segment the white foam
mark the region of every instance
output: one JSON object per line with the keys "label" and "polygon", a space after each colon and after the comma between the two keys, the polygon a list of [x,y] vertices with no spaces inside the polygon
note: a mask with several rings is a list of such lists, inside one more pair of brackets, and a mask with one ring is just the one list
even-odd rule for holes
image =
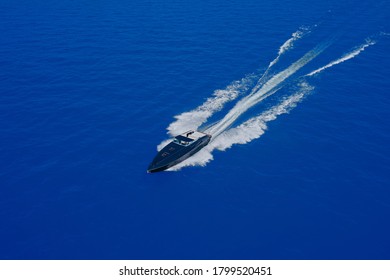
{"label": "white foam", "polygon": [[[331,42],[329,41],[316,47],[287,68],[272,76],[268,79],[267,74],[270,68],[277,63],[281,55],[292,48],[295,41],[306,34],[301,30],[299,30],[279,48],[278,56],[271,62],[266,70],[255,86],[248,95],[239,100],[233,108],[218,122],[207,129],[206,132],[213,135],[212,140],[209,144],[196,154],[179,164],[169,169],[171,171],[175,171],[187,166],[204,166],[214,158],[212,152],[216,149],[222,151],[226,150],[236,144],[245,144],[262,136],[268,128],[268,122],[275,120],[279,116],[287,113],[299,103],[307,94],[313,90],[312,86],[305,82],[299,84],[300,88],[297,92],[281,100],[277,105],[233,128],[229,128],[243,113],[263,100],[276,92],[285,85],[287,79],[308,63],[323,51]],[[202,105],[191,111],[183,113],[175,117],[177,120],[169,125],[168,131],[172,136],[177,135],[189,129],[196,129],[203,124],[216,112],[221,110],[227,102],[233,101],[248,90],[255,76],[251,75],[239,81],[235,81],[225,89],[215,91],[212,97],[208,98]],[[366,43],[356,48],[350,52],[322,67],[306,75],[307,76],[312,76],[317,74],[328,68],[348,60],[358,55],[368,47],[377,43],[371,40],[366,40]],[[158,147],[159,151],[171,140],[165,140]],[[306,32],[310,32],[307,28]]]}
{"label": "white foam", "polygon": [[280,46],[277,57],[273,60],[272,60],[263,74],[258,81],[256,85],[252,90],[252,93],[257,91],[264,83],[267,80],[268,76],[267,76],[269,71],[279,60],[283,54],[290,50],[294,48],[294,43],[299,39],[300,39],[307,34],[310,33],[310,28],[306,27],[301,27],[300,29],[293,33],[292,33],[291,37]]}
{"label": "white foam", "polygon": [[[240,80],[232,83],[224,89],[215,91],[212,97],[208,98],[204,103],[195,109],[188,112],[185,112],[179,115],[175,116],[176,121],[172,122],[167,128],[169,136],[175,136],[187,130],[195,130],[203,124],[215,113],[221,110],[227,102],[233,101],[239,96],[246,92],[252,84],[254,79],[257,78],[253,73]],[[281,45],[278,52],[278,56],[271,62],[257,83],[255,87],[253,87],[251,93],[255,93],[263,84],[267,77],[269,70],[280,58],[284,53],[293,48],[295,42],[310,32],[310,28],[306,27],[302,27],[292,34],[290,38]]]}
{"label": "white foam", "polygon": [[247,76],[239,81],[235,81],[228,86],[224,89],[215,91],[212,97],[208,98],[204,103],[195,109],[191,111],[182,113],[182,114],[175,116],[176,121],[170,124],[167,129],[169,134],[172,136],[175,136],[188,130],[195,130],[204,123],[215,113],[221,110],[227,102],[229,102],[235,99],[239,96],[247,91],[256,77],[254,74]]}
{"label": "white foam", "polygon": [[228,130],[222,133],[212,144],[213,147],[219,150],[223,151],[229,148],[235,144],[245,144],[255,139],[260,138],[264,134],[267,127],[267,123],[276,119],[280,115],[288,113],[291,109],[295,107],[306,95],[314,89],[314,88],[305,82],[300,83],[300,90],[296,93],[280,101],[280,103],[274,106],[268,110],[257,116],[252,118],[240,125],[234,128]]}
{"label": "white foam", "polygon": [[315,70],[305,76],[312,76],[317,74],[328,68],[346,61],[355,57],[365,50],[368,47],[375,44],[377,42],[368,39],[365,44],[363,44],[352,51],[344,55],[340,58],[331,62],[328,64],[324,66],[319,68],[320,69]]}
{"label": "white foam", "polygon": [[323,43],[307,53],[302,57],[294,63],[284,70],[275,75],[264,84],[257,92],[253,93],[246,97],[242,99],[226,114],[224,118],[213,126],[207,129],[207,133],[216,136],[220,134],[230,126],[237,120],[239,116],[258,103],[268,97],[274,93],[282,86],[284,81],[309,62],[313,59],[328,46]]}
{"label": "white foam", "polygon": [[[168,170],[175,171],[187,166],[203,166],[213,159],[212,151],[215,149],[223,150],[234,144],[245,143],[261,136],[265,129],[261,121],[273,120],[278,115],[284,113],[283,109],[293,104],[294,97],[292,97],[292,101],[286,100],[281,104],[273,109],[262,114],[258,120],[254,119],[244,123],[237,131],[246,131],[243,135],[234,132],[235,130],[228,132],[224,131],[232,125],[236,119],[250,108],[261,101],[273,94],[280,89],[284,81],[322,52],[327,46],[327,44],[321,44],[309,52],[284,70],[275,75],[270,79],[256,92],[250,94],[242,99],[228,112],[223,119],[205,131],[212,135],[212,140],[209,145],[193,156]],[[224,99],[218,100],[218,94],[213,97],[208,99],[203,105],[192,111],[177,116],[178,121],[174,122],[175,126],[170,128],[169,132],[173,135],[177,135],[187,130],[196,128],[210,117],[213,113],[223,108],[217,105],[219,101],[225,102]],[[161,150],[170,140],[164,140],[157,148]],[[227,98],[227,100],[233,100],[239,96],[233,93],[232,98]],[[225,97],[229,91],[221,95]],[[217,104],[213,104],[217,100]],[[205,106],[207,104],[211,107]]]}
{"label": "white foam", "polygon": [[282,55],[293,48],[294,44],[297,40],[302,38],[302,37],[310,32],[310,29],[306,27],[301,27],[299,30],[293,33],[290,39],[289,39],[279,48],[278,55],[275,59],[271,62],[269,67],[271,67],[276,64]]}
{"label": "white foam", "polygon": [[288,113],[293,108],[309,93],[313,90],[312,86],[305,82],[299,83],[300,89],[294,94],[282,100],[276,105],[259,115],[250,119],[238,126],[225,131],[219,135],[213,138],[213,141],[199,152],[193,156],[179,164],[169,169],[171,171],[176,171],[188,166],[204,166],[213,159],[212,151],[216,149],[223,151],[230,148],[236,144],[245,144],[255,139],[260,138],[268,128],[267,123],[274,120],[280,115]]}

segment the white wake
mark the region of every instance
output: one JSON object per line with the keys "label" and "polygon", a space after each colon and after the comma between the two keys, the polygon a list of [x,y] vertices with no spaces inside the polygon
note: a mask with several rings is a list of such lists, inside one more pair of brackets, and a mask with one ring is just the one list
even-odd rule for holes
{"label": "white wake", "polygon": [[176,121],[170,124],[167,129],[169,134],[172,136],[175,136],[184,132],[192,129],[196,129],[204,123],[215,113],[221,110],[227,102],[234,100],[239,96],[245,93],[250,87],[252,83],[256,76],[252,74],[240,80],[235,81],[228,86],[224,89],[215,91],[212,97],[208,98],[204,103],[195,109],[191,111],[182,113],[182,114],[175,116]]}
{"label": "white wake", "polygon": [[226,115],[223,119],[210,128],[206,130],[206,132],[216,137],[229,127],[245,112],[249,109],[274,93],[281,87],[283,82],[300,69],[322,52],[327,46],[326,44],[322,44],[307,53],[302,57],[294,63],[284,70],[275,75],[271,78],[256,92],[252,93],[238,102]]}
{"label": "white wake", "polygon": [[372,45],[376,44],[376,42],[375,41],[367,40],[365,44],[363,44],[356,48],[352,51],[344,55],[340,58],[331,62],[328,64],[324,66],[319,68],[320,69],[315,70],[305,76],[312,76],[317,74],[328,68],[346,61],[355,57],[365,50],[367,48]]}
{"label": "white wake", "polygon": [[310,29],[306,27],[301,27],[299,30],[293,33],[291,38],[289,39],[279,48],[278,55],[269,65],[269,67],[271,67],[276,64],[279,60],[281,56],[289,50],[292,49],[296,41],[304,36],[310,32]]}
{"label": "white wake", "polygon": [[263,85],[267,78],[270,70],[280,59],[283,55],[293,48],[296,41],[302,38],[306,35],[311,32],[310,28],[306,27],[301,27],[300,29],[293,33],[292,33],[291,37],[280,46],[276,58],[270,62],[267,68],[262,75],[255,86],[252,90],[252,93],[255,92]]}
{"label": "white wake", "polygon": [[[196,129],[206,122],[213,114],[221,110],[224,106],[227,103],[246,93],[250,88],[252,93],[257,92],[266,79],[270,68],[277,63],[282,55],[293,48],[296,41],[310,32],[310,28],[306,27],[301,27],[300,29],[293,33],[291,37],[280,46],[277,57],[271,62],[260,78],[253,74],[249,75],[242,79],[232,83],[224,89],[215,91],[212,97],[208,98],[203,104],[191,111],[183,113],[174,117],[177,120],[170,124],[167,129],[170,136],[175,136],[179,134],[192,129]],[[256,78],[258,78],[257,84],[253,87],[253,83]],[[164,142],[160,144],[158,149],[161,149],[162,144],[167,144],[165,140]]]}
{"label": "white wake", "polygon": [[[276,92],[285,85],[287,80],[295,73],[326,49],[330,42],[318,46],[309,52],[285,69],[269,78],[266,82],[259,85],[259,81],[249,94],[238,101],[236,105],[226,114],[224,118],[206,130],[206,132],[212,134],[212,141],[203,149],[191,157],[168,170],[175,171],[187,166],[204,166],[213,159],[212,151],[217,150],[223,151],[231,147],[236,144],[245,144],[262,136],[268,128],[268,122],[275,120],[279,116],[287,113],[308,95],[315,88],[303,79],[308,76],[313,76],[333,66],[344,62],[357,56],[368,47],[377,43],[371,40],[365,40],[367,41],[350,52],[322,67],[306,75],[296,78],[295,81],[299,81],[299,87],[297,91],[291,95],[282,99],[278,103],[267,110],[233,128],[229,128],[243,113],[263,100]],[[244,93],[249,91],[250,82],[253,82],[253,75],[233,83],[224,90],[218,91],[203,104],[194,110],[187,112],[175,117],[177,120],[171,124],[168,128],[170,134],[175,135],[179,134],[188,129],[196,129],[216,112],[222,109],[225,103],[234,100]],[[280,54],[290,46],[289,40],[296,38],[293,33],[293,37],[284,43],[280,49],[278,57],[272,61],[276,61]],[[159,150],[167,144],[171,140],[165,140],[158,147]],[[273,65],[272,62],[265,72]]]}
{"label": "white wake", "polygon": [[299,90],[290,96],[282,100],[276,105],[257,116],[250,119],[238,126],[225,131],[218,136],[207,146],[193,156],[179,164],[169,169],[171,171],[176,171],[188,166],[204,166],[213,159],[212,152],[216,149],[222,151],[232,147],[235,144],[245,144],[250,142],[255,139],[259,138],[264,134],[268,127],[267,124],[271,121],[276,120],[279,115],[286,114],[293,108],[307,95],[315,88],[305,82],[301,82],[299,85]]}
{"label": "white wake", "polygon": [[299,85],[300,89],[295,93],[290,96],[283,99],[276,105],[257,116],[250,119],[236,127],[223,132],[212,144],[213,147],[219,150],[223,151],[235,144],[245,144],[262,136],[267,128],[267,123],[276,119],[279,115],[287,113],[293,108],[309,93],[315,88],[305,82],[301,82]]}

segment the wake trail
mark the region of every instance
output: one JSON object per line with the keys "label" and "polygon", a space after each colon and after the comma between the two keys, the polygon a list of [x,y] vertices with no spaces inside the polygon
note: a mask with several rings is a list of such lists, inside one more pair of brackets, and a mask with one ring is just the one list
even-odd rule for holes
{"label": "wake trail", "polygon": [[219,135],[236,121],[240,115],[247,111],[247,110],[274,93],[281,87],[283,82],[317,56],[328,46],[330,42],[327,43],[321,44],[316,47],[312,50],[308,52],[302,57],[294,63],[284,70],[275,75],[270,79],[256,92],[244,98],[237,103],[226,115],[222,120],[215,125],[205,131],[215,137]]}
{"label": "wake trail", "polygon": [[331,62],[326,65],[315,70],[306,75],[307,76],[313,76],[321,72],[326,69],[338,64],[339,64],[355,57],[365,50],[368,47],[376,44],[376,41],[373,41],[368,39],[365,44],[363,44],[356,48],[352,51],[344,55],[340,58]]}
{"label": "wake trail", "polygon": [[[297,79],[302,80],[299,84],[300,89],[294,94],[284,99],[277,105],[268,110],[256,117],[250,119],[237,127],[224,131],[220,136],[215,138],[215,140],[212,144],[213,149],[224,150],[231,147],[234,144],[245,144],[259,137],[264,133],[266,128],[267,128],[266,123],[272,120],[276,119],[276,117],[282,114],[287,113],[293,108],[306,96],[315,88],[309,84],[305,80],[301,79],[310,75],[309,74]],[[330,67],[348,60],[354,58],[368,47],[375,44],[376,42],[368,39],[365,44],[363,44],[357,47],[352,51],[346,54],[340,58],[310,73],[317,74]]]}
{"label": "wake trail", "polygon": [[245,144],[250,142],[255,139],[260,138],[265,132],[267,128],[267,123],[276,119],[280,115],[288,113],[292,109],[308,95],[314,88],[313,86],[304,81],[299,84],[299,90],[295,93],[283,99],[276,105],[257,116],[250,119],[238,126],[222,133],[212,144],[213,148],[223,151],[231,147],[235,144]]}
{"label": "wake trail", "polygon": [[262,75],[255,86],[252,90],[252,93],[256,92],[262,85],[267,77],[268,73],[273,66],[277,63],[283,54],[284,54],[293,48],[296,41],[300,39],[310,32],[310,28],[306,27],[301,27],[300,29],[293,33],[292,32],[291,38],[290,38],[281,45],[278,51],[278,54],[276,58],[270,62],[267,68]]}
{"label": "wake trail", "polygon": [[[297,70],[302,67],[326,48],[326,44],[317,50],[312,50],[299,60],[283,71],[273,77],[259,90],[255,94],[243,98],[225,117],[226,120],[217,124],[222,131],[216,135],[213,135],[212,141],[203,149],[193,156],[168,170],[175,171],[187,166],[204,166],[213,159],[212,151],[217,150],[224,151],[236,144],[245,144],[250,142],[255,139],[259,138],[264,134],[268,127],[269,122],[277,119],[280,115],[289,113],[300,102],[315,89],[303,78],[315,75],[326,69],[355,57],[365,50],[368,47],[375,44],[376,42],[368,39],[365,44],[360,45],[350,52],[322,67],[306,75],[297,78],[299,88],[296,92],[281,100],[271,108],[233,128],[227,129],[226,124],[232,121],[239,113],[249,109],[244,106],[252,106],[258,102],[278,91],[283,85],[283,81],[293,74]],[[217,129],[215,126],[211,128]]]}
{"label": "wake trail", "polygon": [[[265,71],[259,79],[257,75],[251,74],[242,79],[232,83],[224,89],[215,91],[212,97],[209,97],[204,103],[193,110],[181,114],[174,117],[176,120],[169,125],[167,129],[169,135],[174,136],[191,129],[197,129],[203,124],[215,113],[221,110],[225,104],[236,99],[241,95],[246,93],[252,87],[251,94],[255,93],[263,84],[266,79],[270,69],[278,62],[281,56],[294,47],[295,42],[310,32],[310,27],[301,27],[296,32],[292,33],[291,37],[280,46],[279,48],[277,57],[270,63]],[[253,87],[254,79],[258,79],[257,84]]]}
{"label": "wake trail", "polygon": [[167,129],[169,134],[172,136],[175,136],[191,129],[195,129],[204,123],[215,113],[221,110],[226,103],[231,101],[235,99],[242,94],[246,92],[250,88],[253,83],[253,80],[257,77],[254,75],[249,75],[244,78],[240,80],[235,81],[228,86],[222,90],[216,90],[213,95],[214,96],[208,98],[204,103],[193,110],[183,113],[174,117],[177,120],[170,124]]}
{"label": "wake trail", "polygon": [[293,33],[291,38],[289,39],[279,48],[278,55],[274,60],[270,62],[269,67],[271,67],[277,63],[282,55],[293,47],[295,42],[299,39],[303,38],[302,37],[310,32],[310,29],[305,27],[301,27],[299,30]]}
{"label": "wake trail", "polygon": [[188,166],[206,166],[213,158],[212,152],[217,149],[217,150],[224,151],[230,148],[235,144],[245,144],[250,142],[255,139],[259,138],[264,134],[268,127],[269,122],[277,119],[277,116],[288,113],[311,92],[315,88],[303,81],[299,85],[298,91],[282,100],[280,102],[264,112],[250,119],[238,126],[225,131],[217,137],[204,148],[196,154],[177,165],[169,169],[169,171],[177,171]]}

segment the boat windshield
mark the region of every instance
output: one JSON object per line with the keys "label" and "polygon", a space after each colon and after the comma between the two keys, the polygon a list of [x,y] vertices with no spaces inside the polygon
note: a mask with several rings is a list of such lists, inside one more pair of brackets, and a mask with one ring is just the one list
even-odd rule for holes
{"label": "boat windshield", "polygon": [[174,138],[173,142],[182,146],[187,146],[191,144],[194,140],[186,137],[180,136],[178,136]]}

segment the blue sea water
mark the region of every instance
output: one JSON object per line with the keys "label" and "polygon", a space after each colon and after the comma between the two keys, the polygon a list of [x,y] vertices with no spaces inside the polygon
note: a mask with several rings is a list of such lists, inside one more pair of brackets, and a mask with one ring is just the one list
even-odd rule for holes
{"label": "blue sea water", "polygon": [[[390,259],[390,148],[390,112],[389,1],[291,1],[219,0],[203,1],[153,0],[15,1],[1,0],[0,5],[0,259]],[[157,146],[173,133],[185,128],[218,124],[240,100],[250,95],[256,82],[264,76],[260,88],[271,85],[277,91],[264,100],[250,103],[237,118],[216,137],[213,145],[176,171],[147,174],[146,169],[157,152]],[[311,50],[314,57],[309,61],[301,61],[295,70],[291,66]],[[199,114],[209,114],[199,124]],[[287,69],[292,70],[282,77],[277,75]],[[311,76],[304,76],[318,69],[323,70]]]}

